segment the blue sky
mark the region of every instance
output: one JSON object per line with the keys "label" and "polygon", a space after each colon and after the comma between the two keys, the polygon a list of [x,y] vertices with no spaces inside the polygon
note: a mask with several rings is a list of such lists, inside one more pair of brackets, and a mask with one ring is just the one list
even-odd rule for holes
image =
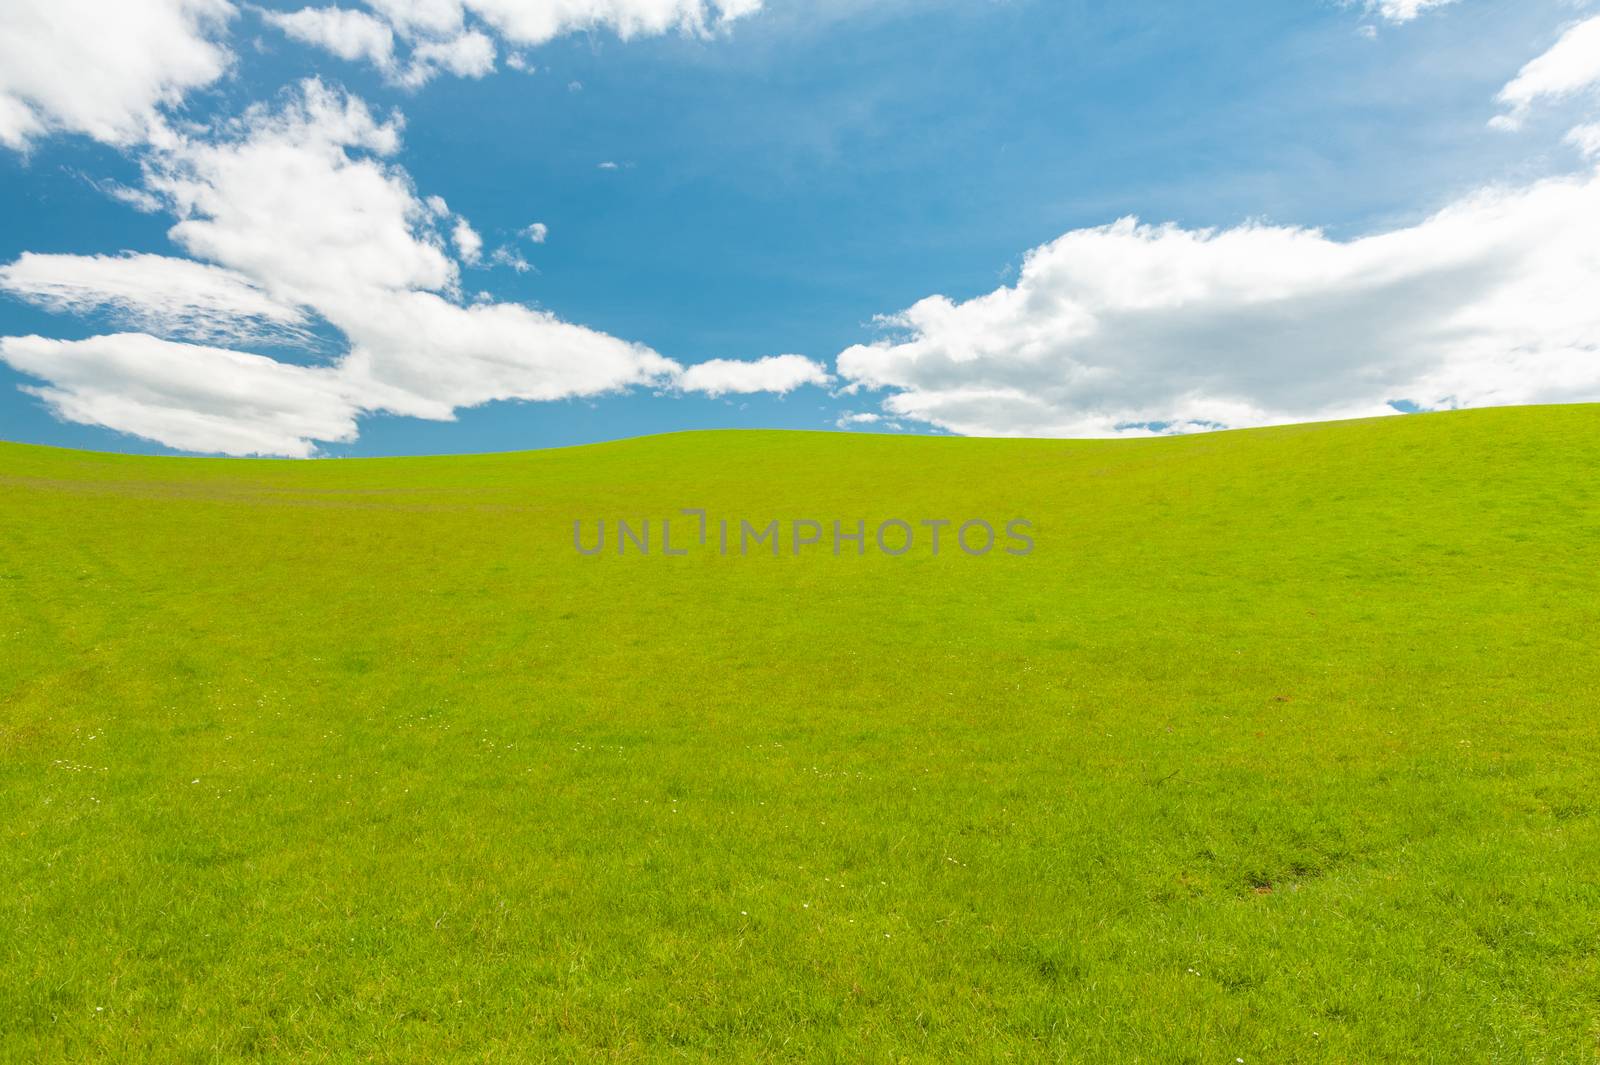
{"label": "blue sky", "polygon": [[[1576,297],[1531,322],[1514,315],[1462,326],[1472,309],[1594,280],[1565,230],[1595,226],[1592,161],[1568,135],[1592,114],[1591,82],[1536,85],[1513,130],[1490,128],[1508,84],[1591,15],[1583,3],[1457,1],[1394,17],[1356,3],[1226,4],[966,0],[769,2],[735,18],[620,37],[603,21],[530,44],[467,6],[463,25],[493,39],[495,70],[468,77],[441,71],[418,87],[290,36],[247,7],[194,30],[227,58],[221,75],[171,93],[151,112],[196,142],[219,140],[249,107],[284,108],[308,77],[400,128],[398,149],[380,161],[423,198],[439,196],[482,237],[484,262],[457,261],[453,302],[534,307],[608,337],[644,345],[678,366],[798,353],[831,379],[787,389],[706,395],[671,375],[553,400],[462,402],[451,421],[388,412],[369,390],[351,399],[355,430],[307,440],[305,454],[341,455],[463,452],[563,445],[661,431],[714,427],[834,428],[855,413],[854,431],[1100,436],[1445,406],[1596,399],[1595,324]],[[0,151],[0,262],[136,252],[221,266],[274,293],[281,279],[174,240],[175,199],[138,209],[108,191],[143,189],[157,140],[74,129],[62,88],[7,85],[44,127]],[[250,452],[255,446],[169,430],[183,389],[162,387],[158,412],[124,412],[118,400],[146,403],[152,384],[117,375],[145,349],[96,349],[61,389],[84,400],[63,405],[22,389],[50,389],[61,347],[0,359],[0,438],[108,450]],[[140,332],[179,344],[108,296],[55,307],[24,279],[0,293],[0,336],[70,342]],[[308,331],[292,338],[230,336],[207,343],[298,366],[332,366],[352,344],[312,300]],[[1484,218],[1429,222],[1466,204],[1503,221],[1500,238],[1480,246],[1461,234],[1493,228]],[[886,325],[876,321],[938,294],[953,308]],[[1019,289],[1024,255],[1074,232]],[[1097,284],[1126,271],[1130,284],[1178,317]],[[1127,216],[1177,229],[1117,235],[1099,229]],[[209,396],[207,419],[254,418]],[[1518,273],[1489,277],[1473,263],[1524,261]],[[1375,295],[1358,279],[1388,272],[1405,277]],[[1430,317],[1390,322],[1423,293]],[[526,272],[487,262],[498,248],[527,261]],[[1238,252],[1226,252],[1205,230],[1233,234]],[[1303,365],[1283,365],[1285,345],[1305,352]],[[1398,249],[1359,243],[1399,232]],[[1368,361],[1330,367],[1347,347]],[[549,227],[543,244],[525,235],[535,221]],[[1291,293],[1272,288],[1277,275],[1299,279]],[[1535,352],[1502,367],[1498,351]],[[4,28],[15,41],[39,23]]]}

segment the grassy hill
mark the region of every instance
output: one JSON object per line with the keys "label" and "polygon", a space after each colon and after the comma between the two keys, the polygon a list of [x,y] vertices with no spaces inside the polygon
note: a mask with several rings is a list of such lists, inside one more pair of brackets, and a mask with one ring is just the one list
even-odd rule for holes
{"label": "grassy hill", "polygon": [[[1596,1061],[1600,1025],[1600,407],[1545,407],[1430,415],[1146,441],[1000,441],[781,433],[695,433],[533,454],[308,463],[127,457],[0,444],[0,1060],[545,1060]],[[697,545],[684,557],[576,553],[572,521],[672,518],[689,506],[747,521],[933,519],[1033,522],[1032,554],[832,553],[830,544],[740,557]]]}

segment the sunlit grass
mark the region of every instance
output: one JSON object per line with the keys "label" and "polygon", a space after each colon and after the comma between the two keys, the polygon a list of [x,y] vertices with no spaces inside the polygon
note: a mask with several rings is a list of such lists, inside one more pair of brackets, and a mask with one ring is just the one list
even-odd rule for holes
{"label": "sunlit grass", "polygon": [[[696,1060],[1595,1061],[1600,1022],[1600,408],[1556,407],[1420,416],[1147,442],[991,441],[768,433],[689,434],[552,452],[486,457],[293,463],[120,457],[0,445],[0,1058],[7,1060]],[[572,520],[671,518],[686,506],[736,520],[1031,519],[1038,547],[1031,556],[906,555],[578,556]]]}

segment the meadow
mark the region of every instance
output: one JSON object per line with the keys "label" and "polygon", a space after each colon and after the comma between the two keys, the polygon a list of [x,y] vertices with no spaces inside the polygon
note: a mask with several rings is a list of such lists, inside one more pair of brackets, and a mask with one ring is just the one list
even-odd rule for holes
{"label": "meadow", "polygon": [[[465,457],[294,462],[119,456],[0,444],[0,1061],[692,1061],[1597,1062],[1600,1043],[1600,406],[1479,410],[1141,441],[1021,441],[766,432],[689,433],[554,451]],[[572,522],[678,520],[682,507],[749,521],[1030,520],[1032,553],[766,551],[580,555]]]}

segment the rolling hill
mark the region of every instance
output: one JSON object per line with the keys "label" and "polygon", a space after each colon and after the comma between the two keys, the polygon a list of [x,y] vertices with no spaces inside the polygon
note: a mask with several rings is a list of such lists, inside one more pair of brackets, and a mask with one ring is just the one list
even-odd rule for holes
{"label": "rolling hill", "polygon": [[[753,432],[692,433],[556,451],[467,457],[299,462],[133,457],[0,444],[0,1060],[697,1060],[1594,1061],[1600,1041],[1600,407],[1486,410],[1135,441],[1022,441]],[[722,519],[778,529],[777,549],[719,550]],[[617,520],[652,528],[651,553],[616,551]],[[953,537],[977,520],[997,530],[996,547],[971,555]],[[906,522],[912,549],[888,555],[874,535],[891,518]],[[833,521],[867,536],[833,551]],[[1032,550],[1005,536],[1022,519]]]}

